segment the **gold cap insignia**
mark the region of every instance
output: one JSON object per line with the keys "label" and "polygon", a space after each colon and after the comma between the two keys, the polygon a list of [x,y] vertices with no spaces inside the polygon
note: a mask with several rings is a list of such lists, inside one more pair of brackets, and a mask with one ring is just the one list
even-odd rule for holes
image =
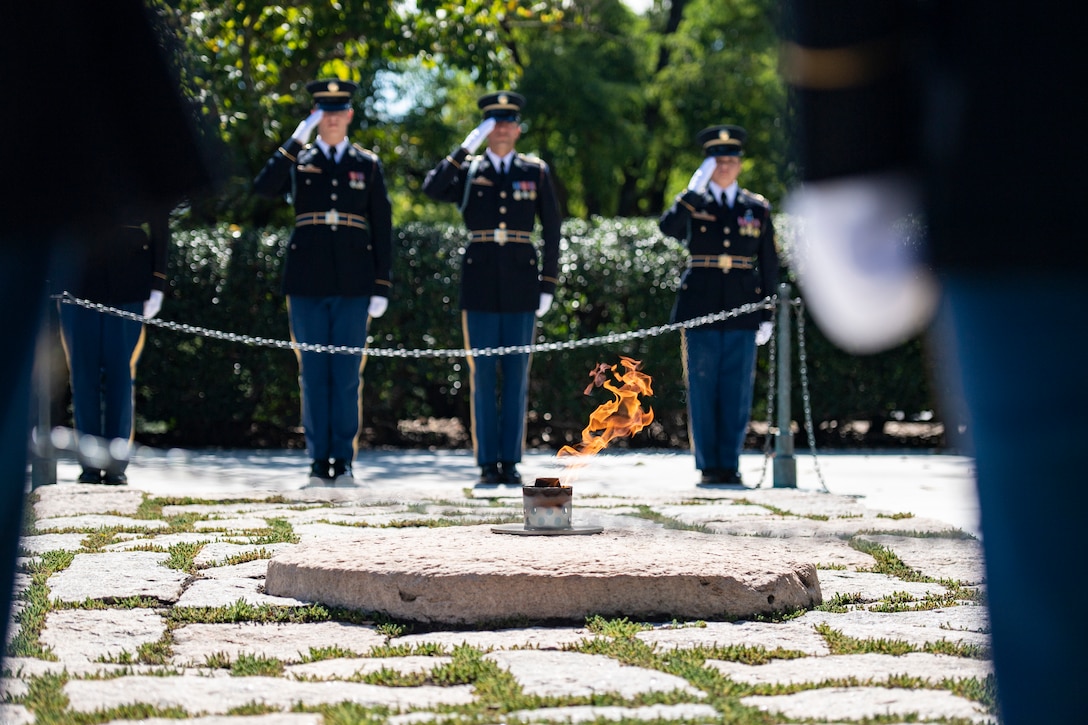
{"label": "gold cap insignia", "polygon": [[509,101],[508,96],[505,94],[501,94],[498,99],[499,103],[504,105],[508,103]]}
{"label": "gold cap insignia", "polygon": [[730,139],[730,135],[728,130],[719,130],[719,139],[724,141]]}
{"label": "gold cap insignia", "polygon": [[339,91],[339,85],[335,82],[330,82],[327,87],[327,90],[330,92],[335,93]]}

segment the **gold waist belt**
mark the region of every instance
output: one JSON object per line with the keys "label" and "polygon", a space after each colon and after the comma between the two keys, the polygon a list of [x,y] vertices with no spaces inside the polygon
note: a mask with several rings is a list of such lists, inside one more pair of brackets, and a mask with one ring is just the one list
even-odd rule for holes
{"label": "gold waist belt", "polygon": [[495,229],[493,230],[480,230],[471,232],[471,242],[493,242],[502,245],[509,242],[528,243],[532,242],[531,232],[505,230],[501,229]]}
{"label": "gold waist belt", "polygon": [[753,269],[755,265],[756,257],[751,257],[737,256],[726,254],[718,255],[693,255],[690,260],[688,266],[689,269],[700,268],[716,268],[726,272],[732,269],[737,269],[748,270]]}
{"label": "gold waist belt", "polygon": [[306,213],[297,215],[295,222],[296,227],[311,225],[327,225],[332,227],[343,226],[365,229],[369,228],[365,216],[331,210],[323,212]]}

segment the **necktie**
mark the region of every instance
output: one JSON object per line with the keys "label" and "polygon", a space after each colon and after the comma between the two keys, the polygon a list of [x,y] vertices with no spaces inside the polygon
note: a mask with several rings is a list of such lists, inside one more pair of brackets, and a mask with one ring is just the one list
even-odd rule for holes
{"label": "necktie", "polygon": [[336,158],[337,152],[335,147],[330,146],[328,155],[330,159],[333,163],[336,163]]}

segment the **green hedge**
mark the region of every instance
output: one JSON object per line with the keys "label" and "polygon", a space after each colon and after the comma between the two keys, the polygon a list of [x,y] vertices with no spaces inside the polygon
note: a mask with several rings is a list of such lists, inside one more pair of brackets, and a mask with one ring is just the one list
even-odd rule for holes
{"label": "green hedge", "polygon": [[[149,326],[147,345],[139,367],[137,398],[138,438],[153,445],[206,446],[301,446],[296,358],[293,351],[252,346]],[[554,306],[537,329],[539,342],[576,340],[667,324],[684,259],[683,246],[659,233],[654,219],[567,220],[563,228],[560,285]],[[287,316],[280,290],[280,270],[287,229],[221,228],[175,231],[163,318],[193,326],[279,340],[288,338]],[[643,361],[643,371],[653,376],[655,423],[624,446],[687,447],[686,404],[677,331],[620,344],[604,342],[579,349],[535,352],[531,369],[528,445],[554,448],[578,440],[592,410],[608,397],[602,390],[584,397],[589,372],[598,362],[617,363],[621,354]],[[836,422],[857,419],[883,421],[899,410],[908,416],[935,409],[923,342],[919,339],[880,355],[854,358],[833,347],[810,322],[806,327],[811,400],[821,444],[848,442]],[[365,442],[378,446],[464,445],[469,413],[467,367],[463,358],[369,357],[365,371],[364,406]],[[415,222],[395,231],[394,290],[389,311],[372,325],[371,347],[413,349],[462,348],[458,292],[460,251],[467,237],[460,227]],[[766,419],[767,347],[760,348],[754,419]],[[802,420],[802,392],[797,381],[793,396],[794,419]],[[795,343],[794,380],[799,381]]]}

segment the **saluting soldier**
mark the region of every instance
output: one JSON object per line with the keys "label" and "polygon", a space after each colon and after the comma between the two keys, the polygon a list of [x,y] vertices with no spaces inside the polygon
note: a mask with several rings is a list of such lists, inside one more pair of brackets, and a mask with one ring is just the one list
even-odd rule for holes
{"label": "saluting soldier", "polygon": [[[672,313],[671,322],[680,322],[757,302],[774,293],[779,272],[770,205],[764,197],[738,186],[746,131],[739,126],[723,125],[705,128],[696,137],[706,156],[686,188],[659,220],[660,231],[687,244],[690,256]],[[762,310],[681,331],[685,381],[687,386],[690,440],[703,484],[743,484],[738,467],[752,402],[757,344],[762,345],[769,339],[772,328],[769,310]]]}
{"label": "saluting soldier", "polygon": [[[62,302],[59,306],[62,342],[69,368],[74,425],[77,432],[131,445],[134,435],[134,377],[145,339],[145,325],[139,321]],[[170,236],[167,211],[157,211],[147,215],[130,211],[124,221],[93,241],[80,268],[79,277],[68,290],[74,296],[148,318],[154,318],[161,309],[166,282],[167,258]],[[78,483],[117,485],[126,485],[128,459],[111,446],[112,461],[80,457],[81,471]]]}
{"label": "saluting soldier", "polygon": [[[315,102],[313,111],[269,160],[254,182],[255,191],[270,198],[290,193],[296,214],[295,227],[288,242],[283,281],[292,339],[300,343],[364,348],[370,319],[382,316],[387,308],[391,285],[392,228],[390,203],[379,157],[347,139],[353,115],[351,100],[358,86],[349,80],[316,80],[305,86]],[[361,426],[361,380],[365,358],[362,353],[325,353],[299,350],[299,359],[303,426],[311,462],[311,479],[353,479],[351,466],[357,447],[356,438]],[[314,143],[308,143],[316,127],[318,135]]]}
{"label": "saluting soldier", "polygon": [[[460,305],[466,350],[531,344],[536,320],[550,308],[557,284],[561,218],[549,167],[543,160],[515,152],[515,144],[521,133],[520,119],[526,98],[512,91],[485,94],[477,101],[484,118],[457,149],[428,173],[422,188],[430,198],[458,204],[471,236],[462,260]],[[521,484],[517,464],[521,461],[524,441],[530,354],[470,356],[472,438],[482,484]],[[539,254],[532,235],[538,219],[541,226],[541,249]],[[486,137],[486,153],[471,156]]]}

